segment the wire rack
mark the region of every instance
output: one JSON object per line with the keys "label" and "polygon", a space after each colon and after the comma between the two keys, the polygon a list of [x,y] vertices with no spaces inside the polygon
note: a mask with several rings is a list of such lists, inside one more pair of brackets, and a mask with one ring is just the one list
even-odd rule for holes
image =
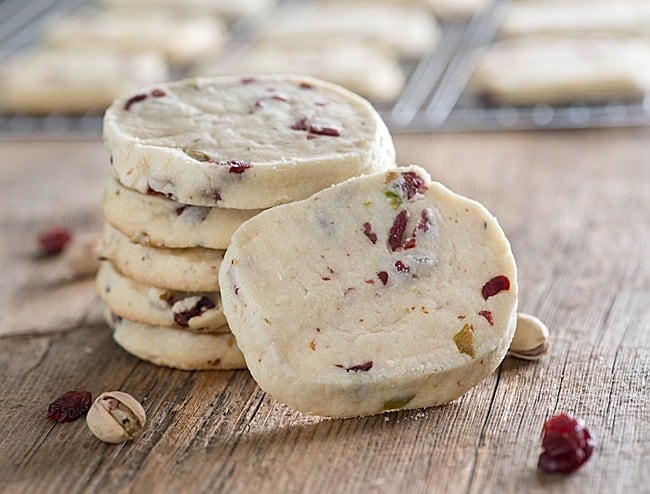
{"label": "wire rack", "polygon": [[[525,129],[537,128],[566,129],[597,127],[641,126],[650,124],[650,97],[634,102],[613,101],[600,105],[580,105],[560,106],[538,105],[530,107],[497,106],[489,105],[466,90],[471,75],[474,55],[479,48],[488,45],[495,35],[506,1],[494,0],[490,7],[466,22],[446,22],[442,24],[440,40],[435,48],[419,60],[404,66],[408,79],[403,92],[392,105],[378,105],[378,109],[393,132],[422,131]],[[0,0],[0,63],[8,55],[38,42],[41,22],[51,14],[71,11],[93,0]],[[14,114],[0,116],[0,137],[32,136],[75,137],[84,136],[95,137],[101,133],[101,115],[96,113],[72,116],[62,115],[34,116]],[[231,26],[232,43],[240,47],[256,36],[250,27],[255,25],[254,19],[243,19]],[[296,3],[296,0],[285,0],[280,2],[281,7]]]}

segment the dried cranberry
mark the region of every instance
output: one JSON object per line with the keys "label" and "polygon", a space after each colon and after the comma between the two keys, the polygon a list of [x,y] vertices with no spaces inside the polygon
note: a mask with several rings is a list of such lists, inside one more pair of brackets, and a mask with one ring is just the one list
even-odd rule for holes
{"label": "dried cranberry", "polygon": [[421,177],[414,172],[405,172],[401,174],[404,180],[404,181],[401,187],[405,194],[407,199],[411,199],[417,193],[421,193],[427,189],[425,182]]}
{"label": "dried cranberry", "polygon": [[69,391],[49,404],[47,418],[52,421],[59,423],[67,422],[71,422],[85,415],[88,411],[92,403],[92,396],[90,392],[86,391]]}
{"label": "dried cranberry", "polygon": [[288,102],[288,98],[286,96],[278,94],[275,94],[271,96],[271,99],[278,101],[284,102]]}
{"label": "dried cranberry", "polygon": [[417,243],[417,232],[420,231],[427,232],[431,224],[428,214],[427,210],[425,209],[421,211],[421,217],[420,221],[413,230],[410,236],[404,242],[402,246],[405,250],[415,248]]}
{"label": "dried cranberry", "polygon": [[367,222],[363,224],[363,232],[373,244],[376,244],[377,240],[377,234],[372,231],[372,227],[370,223],[368,222]]}
{"label": "dried cranberry", "polygon": [[193,318],[201,315],[208,310],[215,307],[214,301],[203,295],[191,309],[175,314],[174,317],[175,322],[180,326],[185,327],[189,327],[189,320]]}
{"label": "dried cranberry", "polygon": [[310,83],[303,81],[302,80],[299,84],[299,87],[302,89],[312,89],[313,87],[314,86]]}
{"label": "dried cranberry", "polygon": [[303,117],[295,122],[291,127],[292,130],[301,131],[307,131],[309,128],[308,122],[306,117]]}
{"label": "dried cranberry", "polygon": [[388,273],[385,271],[381,271],[377,273],[377,276],[381,281],[384,286],[387,284],[388,278]]}
{"label": "dried cranberry", "polygon": [[420,231],[426,232],[428,231],[430,226],[431,226],[431,220],[429,216],[429,213],[427,209],[423,209],[421,212],[421,217],[420,221],[417,226],[417,230],[422,230]]}
{"label": "dried cranberry", "polygon": [[336,364],[336,367],[341,368],[346,370],[346,372],[357,372],[361,371],[366,372],[370,370],[373,366],[373,361],[368,361],[361,364],[354,365],[350,367],[345,367],[344,365],[340,364]]}
{"label": "dried cranberry", "polygon": [[184,212],[187,207],[188,206],[185,205],[178,207],[175,211],[178,216],[179,216]]}
{"label": "dried cranberry", "polygon": [[542,444],[543,451],[538,459],[538,467],[548,473],[570,473],[574,471],[586,462],[593,452],[595,441],[582,421],[565,414],[560,414],[551,418],[544,424]]}
{"label": "dried cranberry", "polygon": [[157,97],[162,97],[166,96],[166,92],[160,89],[156,88],[151,91],[151,95],[154,97],[159,98]]}
{"label": "dried cranberry", "polygon": [[401,273],[408,273],[411,269],[400,260],[397,260],[394,264],[396,270]]}
{"label": "dried cranberry", "polygon": [[65,227],[56,226],[39,233],[38,238],[38,245],[41,253],[45,255],[52,255],[60,253],[70,241],[72,238],[71,232]]}
{"label": "dried cranberry", "polygon": [[252,165],[250,162],[241,160],[226,160],[222,161],[217,161],[213,163],[223,166],[229,166],[229,173],[242,174],[248,169],[252,167]]}
{"label": "dried cranberry", "polygon": [[212,195],[213,200],[217,201],[221,201],[222,199],[221,195],[219,191],[213,191],[211,197]]}
{"label": "dried cranberry", "polygon": [[485,310],[483,310],[478,312],[478,314],[486,319],[486,320],[491,327],[494,323],[493,315],[491,311]]}
{"label": "dried cranberry", "polygon": [[150,187],[149,186],[146,193],[147,195],[156,196],[161,196],[165,197],[165,194],[161,192],[155,190]]}
{"label": "dried cranberry", "polygon": [[388,242],[393,252],[397,249],[402,246],[403,238],[409,217],[409,212],[406,210],[401,210],[397,215],[392,226],[389,231],[389,235]]}
{"label": "dried cranberry", "polygon": [[132,105],[136,103],[140,102],[146,99],[148,95],[141,93],[143,94],[138,94],[133,96],[126,101],[123,107],[125,111],[129,111]]}
{"label": "dried cranberry", "polygon": [[308,130],[310,134],[328,136],[334,137],[338,137],[341,135],[339,130],[333,127],[323,127],[309,126]]}
{"label": "dried cranberry", "polygon": [[252,83],[256,81],[256,78],[254,77],[243,77],[241,78],[240,79],[240,83],[243,84],[248,84]]}
{"label": "dried cranberry", "polygon": [[490,297],[495,295],[504,290],[509,290],[510,286],[510,282],[508,278],[504,275],[500,275],[493,278],[486,282],[482,289],[482,297],[486,300]]}

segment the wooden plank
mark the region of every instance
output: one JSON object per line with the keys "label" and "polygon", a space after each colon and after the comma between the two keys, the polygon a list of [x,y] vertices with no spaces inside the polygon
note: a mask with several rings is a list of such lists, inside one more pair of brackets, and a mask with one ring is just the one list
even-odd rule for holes
{"label": "wooden plank", "polygon": [[[548,323],[552,336],[551,353],[536,364],[506,359],[498,371],[460,399],[448,406],[358,419],[334,420],[304,416],[283,406],[259,390],[247,372],[183,372],[155,367],[127,355],[112,342],[92,289],[92,280],[69,280],[56,260],[35,259],[32,246],[36,232],[47,225],[63,223],[84,231],[100,228],[101,186],[108,172],[106,152],[100,142],[1,143],[0,262],[4,290],[0,294],[0,437],[9,438],[0,442],[0,489],[4,492],[269,492],[388,493],[643,492],[650,483],[650,392],[650,258],[647,247],[650,239],[650,154],[647,149],[650,129],[564,133],[534,133],[397,136],[399,162],[421,164],[452,189],[480,200],[498,217],[510,239],[518,262],[521,309],[539,316]],[[96,395],[108,389],[126,390],[143,401],[150,421],[143,435],[130,445],[110,446],[93,439],[82,421],[54,426],[45,420],[47,404],[62,392],[77,388],[89,389]],[[593,457],[583,469],[568,477],[543,476],[535,469],[543,420],[562,410],[583,417],[599,441]]]}

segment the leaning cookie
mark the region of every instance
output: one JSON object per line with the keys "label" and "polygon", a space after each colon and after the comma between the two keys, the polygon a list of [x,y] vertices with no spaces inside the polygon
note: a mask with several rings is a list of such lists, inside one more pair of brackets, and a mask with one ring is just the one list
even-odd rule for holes
{"label": "leaning cookie", "polygon": [[159,247],[176,248],[204,247],[214,249],[226,249],[229,244],[231,235],[238,226],[262,210],[243,210],[185,205],[168,199],[162,194],[151,191],[145,194],[124,187],[112,176],[106,185],[103,202],[103,210],[106,220],[115,228],[129,238],[132,242]]}
{"label": "leaning cookie", "polygon": [[184,370],[210,370],[245,369],[245,362],[232,334],[195,334],[180,330],[164,327],[150,326],[134,322],[109,314],[106,319],[113,328],[113,337],[117,344],[129,353],[139,358],[160,366],[164,366]]}
{"label": "leaning cookie", "polygon": [[115,101],[104,116],[104,139],[113,157],[113,167],[120,183],[143,193],[153,190],[185,204],[243,209],[260,209],[304,198],[321,189],[354,176],[395,167],[395,152],[388,130],[378,114],[366,100],[340,87],[311,78],[294,76],[256,76],[189,80],[160,85],[129,94]]}
{"label": "leaning cookie", "polygon": [[180,291],[190,291],[213,292],[219,291],[218,271],[223,258],[224,251],[197,247],[184,249],[173,249],[152,247],[130,242],[128,238],[107,223],[104,228],[103,239],[102,258],[111,262],[119,272],[141,283],[157,287]]}
{"label": "leaning cookie", "polygon": [[166,326],[201,333],[222,333],[230,332],[221,306],[220,294],[216,292],[182,292],[145,285],[122,275],[107,261],[103,261],[98,271],[96,281],[96,290],[102,300],[113,313],[132,321],[155,326]]}
{"label": "leaning cookie", "polygon": [[[509,243],[495,218],[481,204],[456,194],[431,179],[424,169],[414,166],[352,179],[302,201],[267,210],[244,224],[235,232],[220,271],[224,312],[251,373],[262,389],[286,404],[306,413],[337,417],[368,415],[388,410],[434,406],[453,401],[490,374],[504,358],[516,327],[517,290],[516,267]],[[287,227],[280,232],[272,226],[281,223]]]}

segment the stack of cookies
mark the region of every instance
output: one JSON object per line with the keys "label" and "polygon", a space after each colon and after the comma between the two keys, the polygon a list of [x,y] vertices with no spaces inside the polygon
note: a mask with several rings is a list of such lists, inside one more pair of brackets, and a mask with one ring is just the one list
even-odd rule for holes
{"label": "stack of cookies", "polygon": [[[105,226],[102,265],[97,277],[97,290],[108,308],[115,341],[131,354],[159,365],[189,370],[245,368],[245,362],[228,327],[222,310],[218,272],[233,232],[244,222],[274,206],[303,199],[322,189],[350,178],[395,167],[395,152],[386,125],[367,101],[340,87],[314,79],[295,76],[263,76],[188,80],[151,87],[116,100],[104,115],[104,135],[114,174],[109,180],[104,197]],[[300,234],[289,221],[273,223],[274,228],[286,235]],[[326,228],[326,218],[313,218]],[[271,294],[275,288],[270,284],[265,287]]]}

